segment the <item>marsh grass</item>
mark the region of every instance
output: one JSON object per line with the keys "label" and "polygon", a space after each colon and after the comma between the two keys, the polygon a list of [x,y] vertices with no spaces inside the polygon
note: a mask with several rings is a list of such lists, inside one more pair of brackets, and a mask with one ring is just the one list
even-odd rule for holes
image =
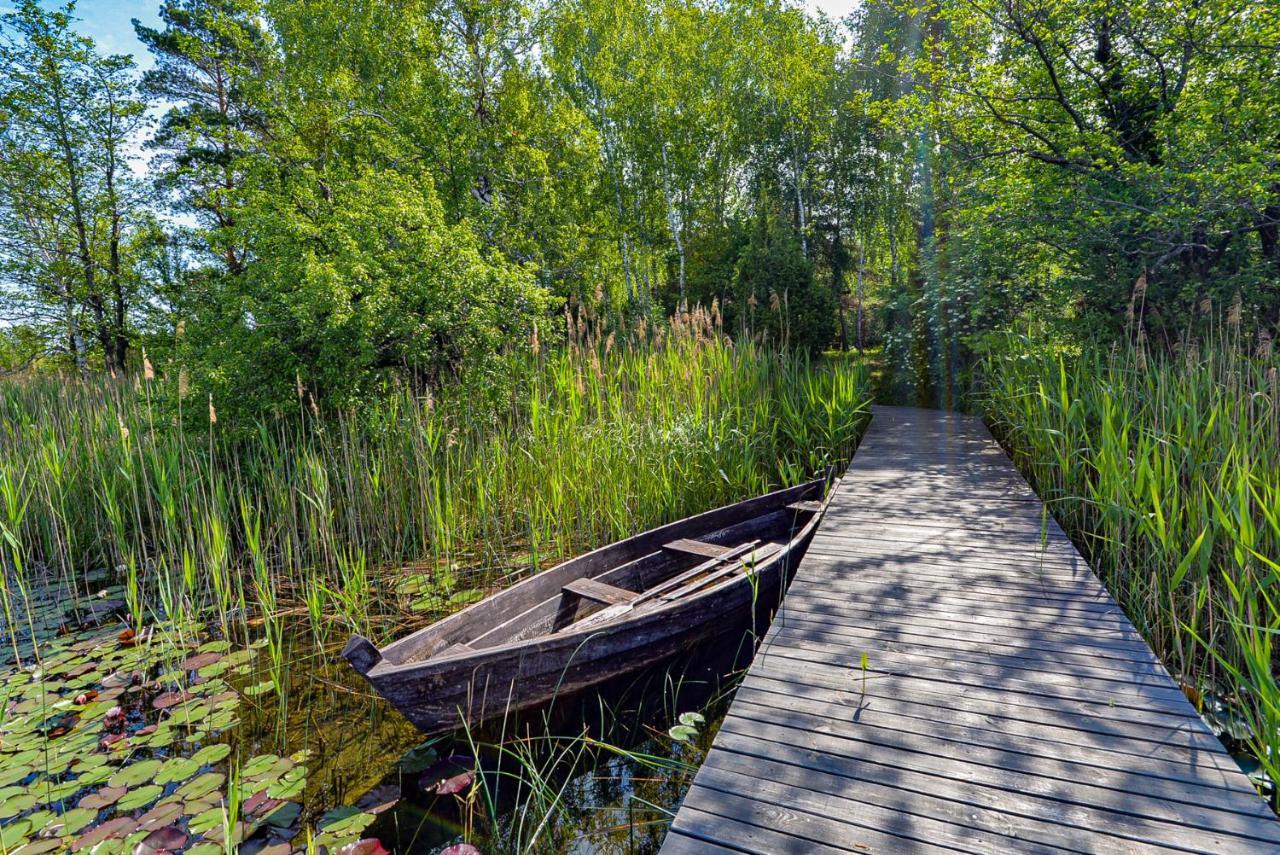
{"label": "marsh grass", "polygon": [[983,404],[990,423],[1133,621],[1201,708],[1244,741],[1273,782],[1280,778],[1280,689],[1277,685],[1274,640],[1280,626],[1280,413],[1277,362],[1265,340],[1255,348],[1237,340],[1230,323],[1206,344],[1186,342],[1170,355],[1150,354],[1144,345],[1071,353],[1047,351],[1017,340],[987,360]]}
{"label": "marsh grass", "polygon": [[336,628],[385,635],[414,614],[424,619],[473,602],[490,588],[580,551],[667,520],[798,481],[832,461],[848,459],[865,414],[865,373],[860,366],[776,354],[748,342],[731,342],[697,311],[662,326],[619,334],[578,320],[564,346],[506,360],[502,400],[454,389],[422,396],[400,388],[367,408],[319,419],[302,406],[298,415],[239,429],[215,422],[196,429],[159,402],[174,399],[167,379],[87,383],[69,378],[32,378],[0,385],[0,500],[6,609],[31,572],[55,575],[86,595],[83,573],[109,567],[125,587],[130,620],[140,627],[161,599],[165,610],[213,616],[217,624],[298,608],[311,621],[317,642],[330,643]]}

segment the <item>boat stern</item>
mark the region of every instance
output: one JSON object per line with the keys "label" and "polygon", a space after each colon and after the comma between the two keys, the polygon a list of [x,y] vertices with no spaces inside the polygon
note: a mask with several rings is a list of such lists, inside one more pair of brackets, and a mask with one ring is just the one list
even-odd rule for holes
{"label": "boat stern", "polygon": [[354,634],[343,649],[342,654],[355,670],[367,678],[371,670],[382,661],[382,655],[370,641],[359,634]]}

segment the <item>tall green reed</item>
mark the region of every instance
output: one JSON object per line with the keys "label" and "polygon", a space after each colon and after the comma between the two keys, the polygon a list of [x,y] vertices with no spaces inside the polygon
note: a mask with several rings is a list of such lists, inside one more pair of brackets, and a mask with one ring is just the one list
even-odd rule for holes
{"label": "tall green reed", "polygon": [[989,420],[1067,531],[1084,547],[1094,568],[1165,663],[1197,694],[1208,690],[1226,696],[1249,721],[1252,751],[1273,780],[1280,780],[1280,696],[1272,641],[1280,627],[1276,586],[1280,579],[1280,389],[1275,358],[1266,339],[1247,349],[1234,336],[1220,334],[1207,343],[1183,342],[1172,354],[1154,355],[1142,344],[1068,353],[1034,346],[1026,339],[1013,340],[986,360],[982,403]]}
{"label": "tall green reed", "polygon": [[252,611],[270,620],[290,609],[310,620],[315,638],[329,640],[334,612],[350,627],[381,634],[466,603],[486,586],[649,526],[803,479],[827,463],[848,459],[865,417],[867,378],[860,365],[813,362],[724,336],[708,313],[695,310],[658,325],[608,325],[573,317],[562,345],[508,358],[490,390],[461,385],[429,394],[401,387],[363,408],[320,417],[304,406],[298,414],[249,426],[185,423],[172,407],[183,385],[179,376],[112,381],[40,376],[0,383],[0,477],[15,484],[10,540],[21,545],[21,561],[90,594],[85,572],[105,566],[126,583],[132,620],[140,625],[164,582],[163,602],[213,616],[226,629]]}

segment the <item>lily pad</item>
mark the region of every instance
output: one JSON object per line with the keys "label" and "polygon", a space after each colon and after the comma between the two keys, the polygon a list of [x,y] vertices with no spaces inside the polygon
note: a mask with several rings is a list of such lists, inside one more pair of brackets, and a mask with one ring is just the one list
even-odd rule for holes
{"label": "lily pad", "polygon": [[153,853],[168,852],[181,849],[186,846],[189,836],[175,825],[168,825],[153,830],[140,842],[135,850],[135,855],[149,855]]}
{"label": "lily pad", "polygon": [[109,779],[109,785],[113,787],[134,787],[148,781],[153,780],[163,764],[161,760],[151,759],[129,764],[118,771]]}
{"label": "lily pad", "polygon": [[120,799],[116,806],[118,812],[129,812],[152,803],[163,794],[163,787],[154,784],[134,789]]}
{"label": "lily pad", "polygon": [[164,762],[154,777],[154,782],[161,785],[187,780],[199,772],[203,764],[192,758],[175,757]]}
{"label": "lily pad", "polygon": [[98,844],[109,839],[118,839],[122,840],[134,831],[137,826],[136,820],[126,817],[120,817],[97,826],[76,840],[70,847],[70,851],[75,852],[94,847]]}
{"label": "lily pad", "polygon": [[190,759],[202,765],[208,765],[217,763],[225,759],[230,753],[231,749],[230,745],[223,743],[216,743],[203,747],[193,754]]}
{"label": "lily pad", "polygon": [[184,800],[191,801],[199,798],[212,792],[222,786],[225,781],[225,776],[219,773],[210,772],[201,775],[186,783],[176,791],[175,795]]}
{"label": "lily pad", "polygon": [[105,786],[81,799],[78,806],[90,810],[101,810],[118,802],[128,791],[127,787],[119,786],[115,787]]}
{"label": "lily pad", "polygon": [[98,812],[92,809],[78,807],[64,812],[49,823],[43,830],[47,833],[62,837],[73,835],[81,831],[96,819]]}

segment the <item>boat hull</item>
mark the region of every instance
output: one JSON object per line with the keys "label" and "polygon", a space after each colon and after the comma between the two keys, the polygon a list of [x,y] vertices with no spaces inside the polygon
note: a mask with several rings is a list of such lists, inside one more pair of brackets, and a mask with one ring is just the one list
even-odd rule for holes
{"label": "boat hull", "polygon": [[[778,606],[793,571],[813,535],[820,513],[787,532],[781,548],[754,566],[704,590],[606,622],[451,655],[437,653],[415,661],[395,661],[407,644],[412,650],[413,636],[379,651],[357,636],[344,654],[378,692],[424,733],[434,734],[497,719],[547,703],[670,658],[736,625],[748,625],[754,616],[769,617]],[[821,481],[684,520],[695,533],[700,526],[748,525],[762,514],[781,514],[789,501],[821,495]],[[521,584],[543,596],[578,562],[591,563],[594,557],[630,558],[682,533],[679,522],[632,538],[561,565]],[[473,610],[498,610],[500,598],[515,595],[512,588]],[[445,620],[462,624],[468,616],[461,613]],[[735,520],[734,508],[741,509],[741,519]]]}

